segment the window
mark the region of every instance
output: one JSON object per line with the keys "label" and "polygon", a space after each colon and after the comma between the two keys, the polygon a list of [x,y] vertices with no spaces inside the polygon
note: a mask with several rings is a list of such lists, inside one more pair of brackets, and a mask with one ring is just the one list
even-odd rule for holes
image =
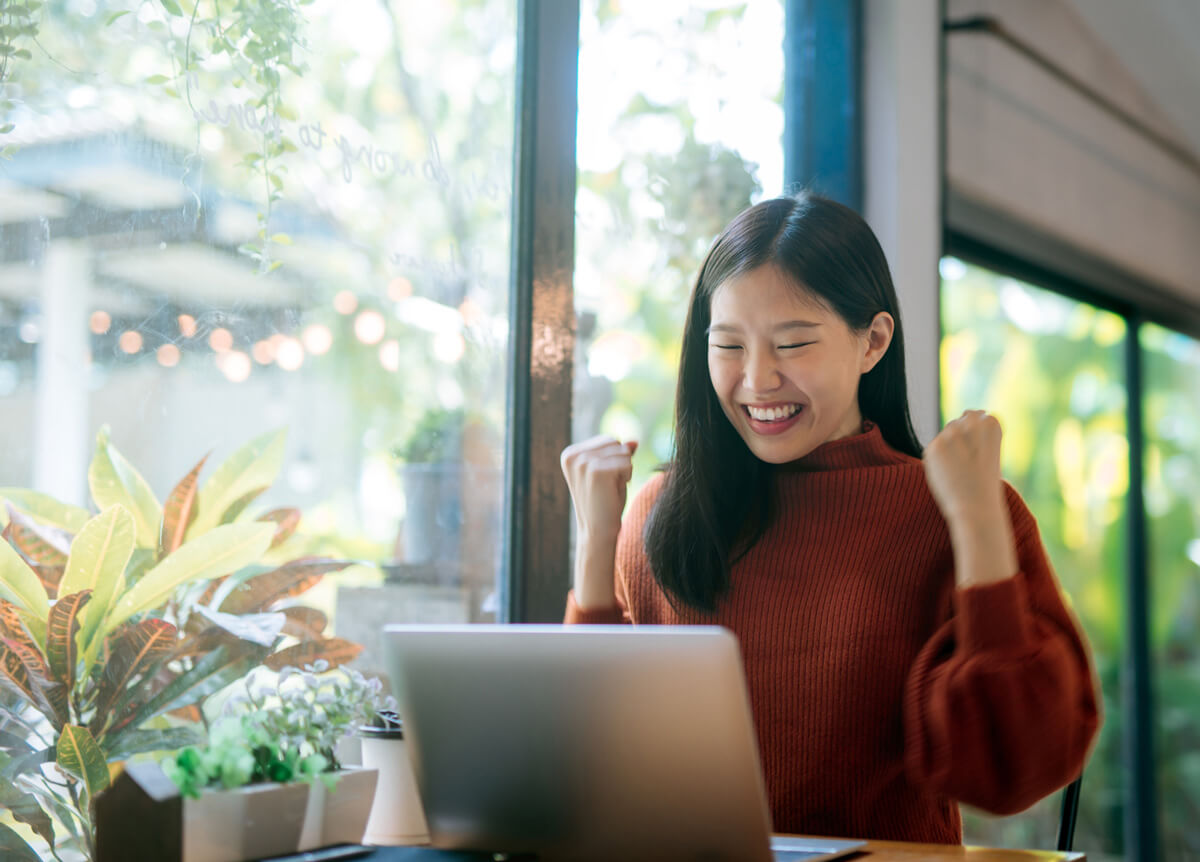
{"label": "window", "polygon": [[[941,260],[943,337],[941,346],[942,410],[947,420],[972,407],[987,409],[999,418],[1004,429],[1002,468],[1005,478],[1021,493],[1038,521],[1042,538],[1065,593],[1091,644],[1103,694],[1105,721],[1085,774],[1075,844],[1088,850],[1089,858],[1108,859],[1121,857],[1124,780],[1121,729],[1122,663],[1125,655],[1126,499],[1129,477],[1124,348],[1129,332],[1122,316],[1001,275],[950,256]],[[994,846],[1054,848],[1062,794],[1054,794],[1030,810],[1011,818],[992,818],[964,810],[964,842]]]}
{"label": "window", "polygon": [[749,204],[783,192],[783,2],[771,0],[737,4],[675,2],[625,5],[593,0],[581,6],[575,292],[578,328],[573,439],[580,440],[601,432],[640,440],[632,491],[672,454],[673,399],[687,299],[708,246],[729,220]]}
{"label": "window", "polygon": [[366,646],[359,666],[379,671],[378,630],[384,621],[475,621],[495,618],[502,523],[516,29],[515,0],[477,0],[453,4],[317,0],[313,3],[185,4],[87,1],[45,7],[31,58],[10,61],[8,159],[0,165],[0,399],[4,440],[0,481],[14,503],[30,488],[77,506],[88,503],[88,466],[101,434],[145,479],[157,506],[207,452],[201,482],[236,451],[255,465],[240,481],[242,521],[288,507],[300,511],[299,529],[270,559],[318,555],[355,563],[303,595],[329,617],[338,635]]}
{"label": "window", "polygon": [[1156,745],[1155,758],[1163,859],[1193,859],[1200,851],[1200,831],[1195,816],[1200,807],[1200,570],[1200,500],[1195,493],[1200,475],[1200,449],[1197,381],[1200,364],[1200,346],[1195,339],[1151,323],[1142,326],[1140,336],[1144,367],[1145,476],[1144,483],[1151,618],[1149,629],[1155,688]]}

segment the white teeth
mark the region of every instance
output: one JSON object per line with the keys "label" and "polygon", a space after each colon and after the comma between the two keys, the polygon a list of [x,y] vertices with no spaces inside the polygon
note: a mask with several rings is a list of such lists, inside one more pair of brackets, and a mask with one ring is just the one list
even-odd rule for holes
{"label": "white teeth", "polygon": [[761,408],[747,405],[747,410],[750,416],[759,421],[777,421],[791,417],[801,409],[801,405],[797,404],[792,404],[783,407]]}

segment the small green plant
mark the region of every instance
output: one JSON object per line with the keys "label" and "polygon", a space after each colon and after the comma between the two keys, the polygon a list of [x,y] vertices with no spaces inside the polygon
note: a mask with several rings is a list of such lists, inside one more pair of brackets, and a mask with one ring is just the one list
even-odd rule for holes
{"label": "small green plant", "polygon": [[463,446],[464,429],[467,419],[462,409],[432,408],[422,415],[413,432],[405,443],[393,451],[395,455],[410,464],[452,462],[461,461]]}
{"label": "small green plant", "polygon": [[378,713],[395,709],[394,699],[382,696],[380,681],[343,668],[323,677],[316,676],[330,668],[328,662],[320,660],[302,671],[286,667],[273,684],[265,681],[246,683],[244,692],[228,700],[225,714],[211,726],[208,744],[202,747],[187,747],[162,765],[184,796],[198,798],[204,788],[217,787],[228,789],[255,783],[323,780],[331,789],[335,782],[333,773],[340,768],[336,755],[337,741],[376,719]]}
{"label": "small green plant", "polygon": [[[327,621],[320,611],[295,605],[294,598],[349,562],[315,557],[288,558],[286,549],[301,520],[297,509],[276,509],[251,519],[247,508],[272,484],[282,464],[285,432],[266,433],[237,450],[201,485],[202,458],[162,503],[133,465],[111,445],[103,428],[87,476],[97,514],[25,488],[0,488],[2,535],[0,542],[0,806],[41,838],[55,857],[65,847],[93,855],[92,799],[110,784],[110,766],[138,754],[173,750],[202,741],[205,700],[263,664],[274,669],[318,661],[337,664],[355,659],[362,647],[324,634]],[[34,854],[25,839],[7,823],[0,822],[0,850]]]}

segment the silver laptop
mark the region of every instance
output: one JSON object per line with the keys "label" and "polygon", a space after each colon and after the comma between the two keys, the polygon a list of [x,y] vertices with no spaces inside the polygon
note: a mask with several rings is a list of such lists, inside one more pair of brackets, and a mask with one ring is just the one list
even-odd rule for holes
{"label": "silver laptop", "polygon": [[718,627],[441,625],[388,625],[384,632],[387,660],[433,845],[437,847],[537,854],[540,860],[825,860],[848,854],[866,842],[791,838],[771,840],[770,817],[737,641],[729,631]]}

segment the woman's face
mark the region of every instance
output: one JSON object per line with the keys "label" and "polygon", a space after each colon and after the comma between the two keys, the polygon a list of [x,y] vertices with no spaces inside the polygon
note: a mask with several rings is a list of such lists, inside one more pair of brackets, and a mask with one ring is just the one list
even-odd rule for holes
{"label": "woman's face", "polygon": [[857,399],[859,378],[879,361],[889,345],[894,321],[881,311],[866,332],[853,332],[841,317],[792,283],[775,267],[767,265],[721,284],[712,295],[708,348],[708,366],[712,385],[727,417],[752,452],[764,462],[780,464],[801,458],[823,443],[861,432],[862,422]]}

